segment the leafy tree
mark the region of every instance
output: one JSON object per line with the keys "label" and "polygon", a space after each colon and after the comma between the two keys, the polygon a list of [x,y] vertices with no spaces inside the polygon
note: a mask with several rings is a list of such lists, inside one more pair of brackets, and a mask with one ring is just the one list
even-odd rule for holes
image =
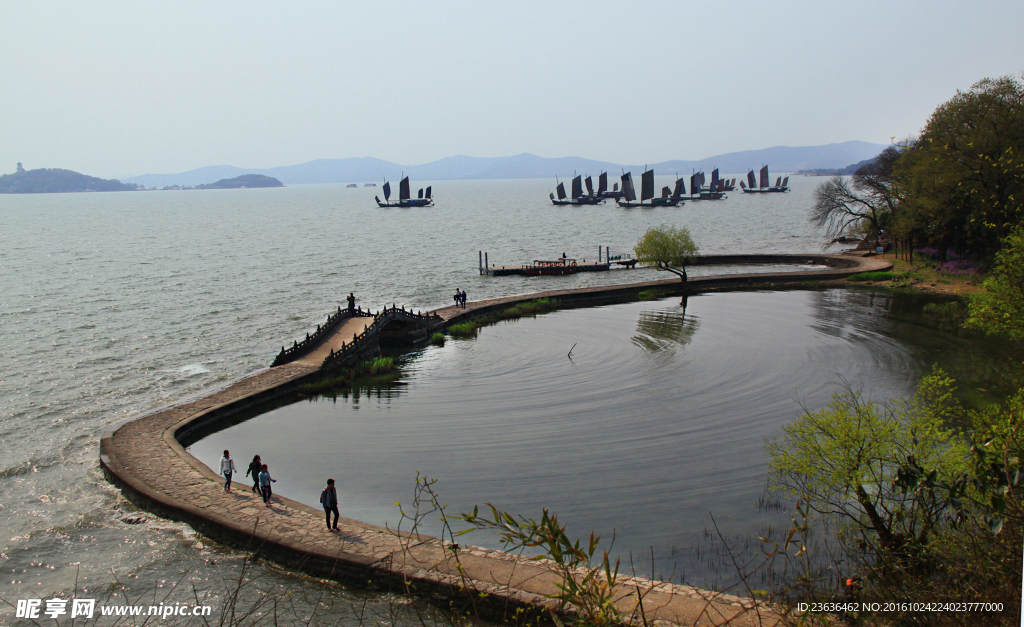
{"label": "leafy tree", "polygon": [[770,457],[769,471],[774,490],[794,499],[806,502],[817,513],[836,516],[850,524],[876,555],[887,556],[906,554],[910,545],[926,545],[929,535],[941,521],[942,509],[935,495],[902,496],[894,483],[898,470],[912,462],[929,469],[940,468],[947,472],[960,471],[967,450],[944,425],[952,414],[952,382],[939,371],[921,380],[916,396],[910,401],[893,400],[881,405],[863,399],[860,393],[848,388],[835,394],[827,407],[816,412],[807,412],[796,421],[783,427],[783,435],[768,441],[765,448]]}
{"label": "leafy tree", "polygon": [[915,147],[901,158],[893,173],[900,184],[904,228],[917,230],[926,240],[938,247],[943,262],[947,247],[955,246],[961,254],[988,255],[998,249],[999,243],[1024,216],[1021,203],[1024,192],[1024,83],[1019,78],[1008,76],[995,79],[984,79],[937,108],[927,122]]}
{"label": "leafy tree", "polygon": [[1024,225],[1017,227],[1004,241],[1003,249],[996,254],[995,264],[992,275],[982,284],[985,291],[973,297],[969,304],[969,316],[965,326],[983,331],[989,334],[999,334],[1008,335],[1018,340],[1024,339]]}
{"label": "leafy tree", "polygon": [[681,281],[687,281],[685,264],[698,250],[690,235],[689,231],[684,227],[677,227],[666,225],[662,225],[658,227],[651,227],[640,239],[634,248],[634,252],[639,262],[643,264],[652,266],[661,271],[668,271],[680,277]]}
{"label": "leafy tree", "polygon": [[[974,432],[958,436],[944,426],[955,418],[965,418],[951,398],[952,382],[938,369],[920,382],[917,394],[910,400],[893,399],[883,404],[870,403],[847,387],[823,410],[807,413],[784,429],[784,435],[766,442],[773,489],[807,502],[811,509],[841,522],[838,535],[841,551],[833,564],[863,582],[862,600],[905,598],[941,602],[970,601],[981,596],[1004,604],[1005,616],[1019,616],[1024,515],[1019,493],[1024,455],[1020,433],[1024,420],[1024,388],[1008,401],[968,415]],[[993,613],[958,616],[910,612],[904,616],[888,614],[883,617],[898,624],[995,625]]]}
{"label": "leafy tree", "polygon": [[890,216],[897,210],[899,202],[893,177],[893,168],[908,145],[894,145],[887,148],[875,159],[859,168],[851,178],[836,176],[819,186],[815,193],[815,203],[811,211],[810,219],[817,227],[824,228],[829,238],[839,237],[850,228],[859,228],[866,225],[868,233],[876,233],[887,226]]}

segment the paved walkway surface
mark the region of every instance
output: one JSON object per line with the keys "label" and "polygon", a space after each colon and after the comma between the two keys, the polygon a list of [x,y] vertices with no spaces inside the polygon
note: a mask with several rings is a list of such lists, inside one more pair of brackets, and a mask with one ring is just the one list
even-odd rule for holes
{"label": "paved walkway surface", "polygon": [[332,350],[336,352],[341,349],[343,343],[350,344],[355,336],[360,334],[373,323],[374,317],[353,317],[342,323],[313,351],[291,363],[307,365],[318,369]]}
{"label": "paved walkway surface", "polygon": [[[498,551],[466,546],[454,552],[435,537],[413,537],[350,519],[341,519],[338,532],[327,530],[322,511],[275,495],[267,508],[243,478],[248,459],[236,461],[240,471],[233,491],[225,492],[222,478],[183,449],[174,434],[186,425],[239,404],[254,403],[303,378],[315,374],[330,348],[337,349],[372,322],[372,318],[358,318],[344,322],[318,349],[303,358],[281,366],[260,371],[201,398],[157,410],[134,419],[105,434],[101,442],[101,463],[109,479],[119,485],[131,500],[162,515],[184,521],[210,537],[259,551],[286,566],[315,574],[362,580],[378,577],[408,581],[421,590],[454,585],[489,593],[490,603],[551,605],[547,597],[556,593],[558,578],[549,563],[532,561]],[[777,618],[754,608],[748,600],[666,583],[626,577],[621,580],[619,607],[640,624],[636,599],[642,595],[646,620],[682,625],[716,625],[731,617],[735,625],[776,624]],[[466,308],[449,307],[435,311],[448,322],[478,311],[532,298],[607,293],[620,288],[608,287],[505,297],[469,303]],[[711,286],[713,277],[692,281],[691,287]],[[640,286],[665,286],[677,283],[660,281]]]}

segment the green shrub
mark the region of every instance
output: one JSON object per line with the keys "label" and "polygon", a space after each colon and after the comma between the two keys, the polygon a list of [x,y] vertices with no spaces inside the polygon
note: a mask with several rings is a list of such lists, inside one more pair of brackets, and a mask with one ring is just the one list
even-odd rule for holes
{"label": "green shrub", "polygon": [[444,346],[445,342],[445,334],[442,332],[435,332],[430,338],[430,343],[437,346]]}
{"label": "green shrub", "polygon": [[479,327],[478,323],[474,321],[467,321],[467,322],[456,324],[448,327],[447,332],[453,337],[476,337]]}

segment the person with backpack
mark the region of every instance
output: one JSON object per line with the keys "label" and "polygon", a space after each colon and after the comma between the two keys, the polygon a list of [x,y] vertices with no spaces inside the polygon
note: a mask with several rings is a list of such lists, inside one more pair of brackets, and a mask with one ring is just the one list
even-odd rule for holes
{"label": "person with backpack", "polygon": [[[338,530],[338,525],[339,514],[337,493],[334,479],[327,479],[327,485],[323,490],[320,497],[320,501],[324,509],[328,531],[334,530]],[[334,515],[334,521],[332,527],[331,516],[332,511]]]}

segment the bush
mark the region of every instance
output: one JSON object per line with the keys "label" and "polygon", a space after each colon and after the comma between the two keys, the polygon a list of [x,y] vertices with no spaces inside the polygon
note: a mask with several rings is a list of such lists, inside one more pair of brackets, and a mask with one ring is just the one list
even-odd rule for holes
{"label": "bush", "polygon": [[448,327],[447,332],[453,337],[465,338],[472,337],[476,337],[479,329],[478,323],[474,321],[467,321],[467,322],[456,324]]}
{"label": "bush", "polygon": [[442,332],[435,332],[430,338],[430,343],[437,346],[444,346],[445,342],[445,334]]}

